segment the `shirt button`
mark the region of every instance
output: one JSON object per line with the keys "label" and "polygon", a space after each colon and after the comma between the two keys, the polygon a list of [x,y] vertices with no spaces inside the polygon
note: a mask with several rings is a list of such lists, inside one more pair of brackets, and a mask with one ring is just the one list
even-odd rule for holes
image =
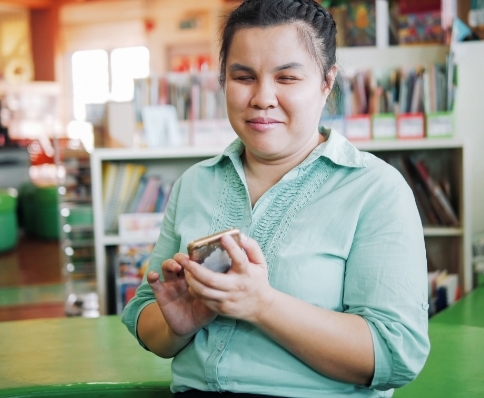
{"label": "shirt button", "polygon": [[250,226],[251,222],[250,218],[249,220],[247,220],[245,224],[247,227]]}
{"label": "shirt button", "polygon": [[426,311],[429,309],[429,304],[424,302],[423,304],[422,302],[422,309]]}
{"label": "shirt button", "polygon": [[220,342],[222,343],[219,343],[217,348],[218,348],[219,351],[223,350],[225,346],[224,342]]}

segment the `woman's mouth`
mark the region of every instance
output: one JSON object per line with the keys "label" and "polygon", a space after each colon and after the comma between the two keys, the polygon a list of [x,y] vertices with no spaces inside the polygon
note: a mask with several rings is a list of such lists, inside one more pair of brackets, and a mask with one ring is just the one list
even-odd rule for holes
{"label": "woman's mouth", "polygon": [[249,126],[252,129],[258,131],[267,131],[280,126],[283,123],[279,121],[271,118],[257,117],[259,118],[254,118],[249,120],[246,122]]}

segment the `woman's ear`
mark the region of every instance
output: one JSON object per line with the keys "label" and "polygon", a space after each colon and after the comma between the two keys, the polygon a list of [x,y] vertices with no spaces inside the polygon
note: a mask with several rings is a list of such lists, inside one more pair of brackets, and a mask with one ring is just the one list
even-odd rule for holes
{"label": "woman's ear", "polygon": [[325,95],[326,99],[327,97],[331,91],[335,82],[338,71],[338,68],[335,64],[330,70],[325,77],[325,81],[323,87],[323,94]]}

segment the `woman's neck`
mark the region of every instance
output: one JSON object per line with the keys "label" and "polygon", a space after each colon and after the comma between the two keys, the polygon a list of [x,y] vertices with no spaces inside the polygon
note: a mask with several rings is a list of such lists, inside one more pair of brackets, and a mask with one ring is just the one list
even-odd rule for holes
{"label": "woman's neck", "polygon": [[242,156],[242,160],[245,174],[251,199],[252,206],[254,206],[258,199],[268,190],[283,178],[284,175],[304,161],[307,157],[318,145],[326,140],[323,135],[319,134],[299,151],[287,157],[273,160],[260,157],[252,153],[246,148]]}

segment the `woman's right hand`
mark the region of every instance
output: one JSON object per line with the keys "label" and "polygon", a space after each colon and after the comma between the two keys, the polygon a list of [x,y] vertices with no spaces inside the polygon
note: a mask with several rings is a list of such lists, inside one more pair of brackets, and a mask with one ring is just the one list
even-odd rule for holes
{"label": "woman's right hand", "polygon": [[164,260],[161,267],[164,279],[164,283],[160,281],[160,275],[154,271],[150,271],[147,276],[147,280],[153,292],[167,324],[173,332],[175,334],[182,337],[193,335],[204,326],[208,324],[214,320],[217,314],[211,310],[204,304],[190,295],[181,262],[188,260],[188,255],[181,253],[177,253],[173,259]]}

